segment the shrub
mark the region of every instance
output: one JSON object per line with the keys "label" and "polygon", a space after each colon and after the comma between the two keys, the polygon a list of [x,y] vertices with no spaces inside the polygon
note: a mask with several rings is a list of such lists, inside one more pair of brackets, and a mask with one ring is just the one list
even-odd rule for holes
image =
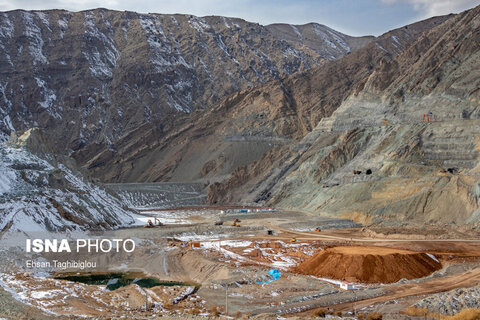
{"label": "shrub", "polygon": [[327,310],[323,308],[319,308],[321,309],[316,309],[312,311],[311,315],[313,316],[311,317],[325,317],[327,313]]}
{"label": "shrub", "polygon": [[368,312],[367,319],[370,320],[382,320],[383,316],[378,312],[370,312],[369,314]]}
{"label": "shrub", "polygon": [[215,306],[210,309],[210,313],[215,317],[219,317],[220,313],[219,308]]}

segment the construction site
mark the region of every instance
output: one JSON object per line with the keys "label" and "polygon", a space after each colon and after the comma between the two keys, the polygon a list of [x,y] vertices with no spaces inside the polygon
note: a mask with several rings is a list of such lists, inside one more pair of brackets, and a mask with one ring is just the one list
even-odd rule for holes
{"label": "construction site", "polygon": [[[80,11],[54,10],[36,11],[16,10],[0,13],[0,62],[2,66],[0,120],[0,320],[115,319],[353,319],[480,320],[480,6],[456,13],[447,12],[410,24],[420,16],[415,1],[381,1],[384,7],[399,3],[413,6],[409,24],[375,36],[350,37],[318,23],[262,25],[239,18],[151,13],[102,9]],[[101,245],[79,247],[78,242]]]}
{"label": "construction site", "polygon": [[[13,308],[14,301],[2,300],[2,316],[13,316],[19,310],[34,319],[90,317],[115,319],[119,318],[140,319],[155,317],[211,318],[220,317],[267,319],[278,317],[300,319],[322,315],[363,318],[381,315],[385,319],[421,319],[425,316],[441,319],[458,319],[458,313],[466,309],[476,309],[480,300],[480,249],[478,237],[480,230],[465,229],[407,228],[400,233],[392,228],[367,229],[347,219],[321,218],[307,213],[276,210],[272,208],[236,207],[206,207],[199,206],[173,209],[143,209],[138,217],[138,226],[101,233],[102,238],[134,239],[137,245],[134,254],[100,254],[78,253],[74,259],[95,262],[95,268],[55,270],[37,268],[26,270],[16,263],[27,257],[14,247],[15,255],[2,252],[2,271],[0,282],[2,288],[23,303],[21,309]],[[47,260],[72,258],[69,254],[44,253],[41,258]],[[166,213],[171,220],[161,222]],[[468,299],[458,300],[461,295],[467,295]]]}

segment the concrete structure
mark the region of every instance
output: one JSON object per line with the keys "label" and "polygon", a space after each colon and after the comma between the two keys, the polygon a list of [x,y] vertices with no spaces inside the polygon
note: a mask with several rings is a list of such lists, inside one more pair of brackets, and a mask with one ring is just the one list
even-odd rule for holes
{"label": "concrete structure", "polygon": [[354,288],[353,284],[352,284],[348,282],[344,282],[340,284],[340,288],[344,290],[350,290],[354,289]]}

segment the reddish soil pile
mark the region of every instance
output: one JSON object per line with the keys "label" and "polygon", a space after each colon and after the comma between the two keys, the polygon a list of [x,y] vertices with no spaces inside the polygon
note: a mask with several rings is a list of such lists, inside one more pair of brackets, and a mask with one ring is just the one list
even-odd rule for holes
{"label": "reddish soil pile", "polygon": [[390,283],[398,281],[403,278],[411,279],[424,277],[441,268],[441,264],[433,259],[425,253],[381,247],[372,247],[352,246],[350,247],[336,247],[326,248],[314,256],[306,260],[294,269],[295,272],[321,277],[358,282],[369,283]]}

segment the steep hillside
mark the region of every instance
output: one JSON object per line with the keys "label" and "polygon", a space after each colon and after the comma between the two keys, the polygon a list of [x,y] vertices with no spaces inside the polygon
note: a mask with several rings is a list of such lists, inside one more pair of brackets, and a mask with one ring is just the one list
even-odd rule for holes
{"label": "steep hillside", "polygon": [[134,223],[133,212],[125,208],[119,200],[83,177],[80,173],[73,170],[60,157],[56,157],[47,151],[48,145],[40,130],[28,130],[22,137],[12,139],[8,144],[0,144],[0,214],[0,236],[6,232],[17,231],[31,232],[36,231],[95,230],[103,230]]}
{"label": "steep hillside", "polygon": [[321,56],[330,57],[329,60],[334,60],[338,57],[357,50],[363,47],[370,42],[374,40],[374,36],[356,37],[347,36],[326,26],[315,23],[310,23],[304,25],[276,24],[268,25],[267,28],[276,38],[284,40],[301,48],[308,48],[320,54]]}
{"label": "steep hillside", "polygon": [[207,111],[194,113],[183,119],[173,120],[163,127],[148,124],[131,131],[110,148],[101,150],[92,147],[73,154],[75,158],[95,175],[103,180],[115,182],[154,181],[191,181],[199,179],[210,182],[228,177],[235,169],[247,165],[260,158],[274,147],[287,148],[301,139],[315,127],[320,119],[330,116],[340,103],[366,81],[380,61],[388,61],[414,42],[422,33],[445,21],[449,17],[437,17],[386,33],[365,47],[342,58],[311,70],[253,88],[242,90],[224,99]]}
{"label": "steep hillside", "polygon": [[144,14],[97,9],[88,11],[72,12],[58,10],[40,11],[13,11],[0,13],[0,117],[0,130],[3,140],[14,130],[21,132],[33,126],[41,127],[49,137],[55,137],[62,152],[76,151],[86,146],[110,147],[120,137],[143,124],[155,122],[160,128],[168,122],[169,116],[207,108],[228,94],[292,74],[337,58],[358,47],[355,43],[365,43],[371,38],[356,39],[331,30],[309,37],[309,48],[296,41],[280,38],[267,27],[234,18],[179,15]]}
{"label": "steep hillside", "polygon": [[322,119],[315,128],[296,145],[280,150],[274,150],[252,165],[237,169],[231,178],[210,188],[209,199],[212,203],[228,201],[255,201],[286,208],[302,208],[319,214],[348,217],[363,223],[378,223],[386,225],[435,223],[440,224],[476,224],[479,220],[478,200],[479,192],[479,112],[480,58],[479,51],[480,29],[480,6],[454,17],[425,33],[393,59],[384,59],[365,80],[361,82],[331,115]]}

